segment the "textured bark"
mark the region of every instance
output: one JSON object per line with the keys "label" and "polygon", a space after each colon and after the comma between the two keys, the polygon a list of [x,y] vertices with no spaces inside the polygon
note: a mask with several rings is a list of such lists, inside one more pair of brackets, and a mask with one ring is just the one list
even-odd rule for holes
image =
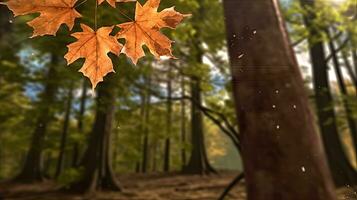
{"label": "textured bark", "polygon": [[74,87],[73,82],[72,82],[69,89],[68,90],[66,106],[62,133],[60,145],[59,154],[56,169],[55,176],[56,178],[59,177],[63,170],[65,157],[65,151],[67,143],[68,134],[70,119],[72,108],[73,93]]}
{"label": "textured bark", "polygon": [[304,21],[310,36],[308,40],[309,46],[309,51],[312,64],[313,77],[313,81],[319,126],[328,160],[329,166],[336,186],[340,187],[346,184],[353,185],[356,183],[356,173],[345,154],[339,135],[337,125],[332,96],[331,94],[329,85],[328,68],[325,58],[324,45],[322,41],[316,41],[316,38],[321,38],[324,30],[322,27],[318,27],[314,24],[311,23],[316,17],[312,9],[315,5],[314,0],[300,0],[301,5],[307,10],[307,14],[304,17]]}
{"label": "textured bark", "polygon": [[294,200],[310,199],[319,200],[332,200],[336,199],[333,185],[323,151],[321,141],[313,123],[314,119],[309,105],[302,78],[289,41],[277,0],[224,0],[224,5],[227,33],[227,37],[231,66],[233,90],[241,137],[242,153],[247,190],[249,200],[281,200],[285,199]]}
{"label": "textured bark", "polygon": [[[77,118],[77,127],[78,131],[80,134],[84,134],[84,129],[83,125],[85,110],[86,110],[87,94],[88,87],[87,84],[87,80],[84,78],[83,77],[82,90],[80,101],[80,109]],[[72,163],[72,167],[76,167],[79,165],[80,151],[80,145],[78,141],[76,141],[73,147],[73,154]]]}
{"label": "textured bark", "polygon": [[55,95],[57,91],[57,86],[56,82],[57,74],[56,69],[59,62],[58,56],[53,55],[50,63],[48,72],[46,77],[45,88],[41,96],[38,106],[37,110],[38,114],[36,121],[36,126],[32,135],[32,139],[29,148],[25,161],[24,165],[21,171],[17,177],[15,177],[14,181],[24,182],[41,181],[43,180],[43,163],[42,154],[44,146],[44,142],[48,126],[50,122],[53,117],[54,113],[52,108],[55,100]]}
{"label": "textured bark", "polygon": [[70,190],[76,192],[84,193],[88,192],[90,193],[96,190],[113,190],[120,191],[120,187],[118,182],[115,177],[112,167],[112,160],[111,141],[112,129],[115,111],[116,87],[116,80],[114,75],[110,74],[105,82],[101,83],[98,89],[96,115],[89,143],[85,155],[91,155],[85,159],[83,163],[84,171],[82,178],[78,181],[70,185]]}

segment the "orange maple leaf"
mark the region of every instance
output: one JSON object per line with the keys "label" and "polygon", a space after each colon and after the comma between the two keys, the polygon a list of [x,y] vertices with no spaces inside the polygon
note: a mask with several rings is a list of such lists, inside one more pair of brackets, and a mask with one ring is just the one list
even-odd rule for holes
{"label": "orange maple leaf", "polygon": [[112,7],[116,7],[115,4],[117,2],[132,2],[137,0],[97,0],[98,4],[99,5],[103,3],[105,1],[107,1]]}
{"label": "orange maple leaf", "polygon": [[73,43],[68,45],[68,53],[64,56],[68,63],[68,65],[80,58],[86,58],[83,66],[80,70],[83,74],[89,78],[92,84],[93,90],[99,82],[103,81],[103,77],[109,73],[114,72],[113,65],[112,61],[108,55],[109,51],[119,56],[122,46],[117,40],[116,37],[110,35],[114,27],[103,27],[95,31],[86,25],[81,24],[82,32],[77,32],[72,34],[72,36],[79,40]]}
{"label": "orange maple leaf", "polygon": [[14,14],[16,16],[29,14],[36,13],[40,13],[40,16],[29,22],[28,23],[34,30],[32,38],[33,37],[45,35],[55,35],[58,30],[62,24],[66,24],[71,31],[74,25],[75,19],[82,16],[75,10],[74,6],[77,0],[22,0],[10,0],[5,3]]}
{"label": "orange maple leaf", "polygon": [[172,41],[160,32],[160,28],[169,28],[174,29],[183,19],[190,15],[184,15],[174,10],[174,7],[169,8],[165,9],[160,12],[157,12],[160,2],[160,0],[149,0],[142,6],[138,1],[136,5],[135,21],[125,23],[116,25],[121,28],[120,32],[117,35],[118,38],[123,38],[127,40],[124,46],[123,52],[132,60],[135,65],[141,57],[145,56],[142,46],[145,45],[149,48],[150,52],[157,58],[161,56],[167,56],[173,58],[171,47],[173,41]]}

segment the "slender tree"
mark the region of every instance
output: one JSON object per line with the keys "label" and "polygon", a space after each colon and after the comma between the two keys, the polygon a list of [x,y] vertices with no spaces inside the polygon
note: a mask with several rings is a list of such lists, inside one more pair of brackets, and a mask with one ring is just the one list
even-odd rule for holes
{"label": "slender tree", "polygon": [[[149,90],[146,90],[145,93],[144,104],[143,129],[144,138],[143,141],[143,147],[142,164],[141,168],[142,167],[141,171],[145,174],[148,170],[149,159],[149,127],[150,121],[149,123],[150,115],[150,109],[151,99],[151,95]],[[147,77],[145,81],[149,88],[151,86],[151,82],[150,77]]]}
{"label": "slender tree", "polygon": [[68,91],[66,104],[64,120],[63,126],[61,139],[60,144],[59,154],[56,169],[55,176],[56,178],[59,177],[63,170],[64,164],[66,147],[67,143],[68,134],[70,122],[70,118],[72,110],[72,106],[73,96],[74,85],[73,80],[70,84]]}
{"label": "slender tree", "polygon": [[[186,147],[185,149],[186,141],[186,101],[183,97],[181,100],[181,154],[182,170],[186,164],[187,160],[186,155]],[[184,96],[186,95],[185,80],[184,76],[182,76],[181,79],[181,95]]]}
{"label": "slender tree", "polygon": [[[357,127],[355,121],[353,117],[353,112],[347,99],[348,95],[349,95],[347,89],[346,84],[345,84],[343,75],[336,50],[336,48],[334,42],[331,37],[329,30],[326,31],[326,32],[329,38],[329,42],[328,43],[329,47],[332,57],[332,61],[335,72],[337,78],[337,82],[339,87],[339,89],[342,95],[342,103],[346,113],[346,116],[348,125],[354,144],[355,147],[357,147]],[[346,54],[342,56],[346,59]],[[357,154],[357,150],[355,150],[356,156]]]}
{"label": "slender tree", "polygon": [[59,58],[55,55],[51,55],[51,62],[49,65],[47,74],[45,78],[45,87],[40,97],[40,101],[37,106],[38,114],[36,121],[36,126],[32,135],[32,138],[27,155],[22,169],[18,176],[16,176],[14,180],[23,182],[42,181],[43,179],[43,163],[42,154],[44,147],[45,138],[48,126],[54,114],[54,110],[52,107],[55,101],[55,95],[57,91],[57,82],[56,82],[58,74],[56,69],[60,63]]}
{"label": "slender tree", "polygon": [[321,39],[325,28],[320,27],[312,22],[316,19],[316,15],[313,10],[315,7],[315,0],[300,0],[301,6],[306,10],[306,14],[304,16],[304,23],[309,33],[309,37],[308,41],[309,45],[309,51],[312,64],[313,78],[318,119],[321,133],[331,172],[336,186],[341,186],[348,184],[352,185],[356,183],[356,173],[345,155],[339,136],[333,102],[332,96],[330,90],[328,72],[328,67],[325,58],[324,44]]}
{"label": "slender tree", "polygon": [[[86,108],[87,96],[87,89],[88,91],[87,81],[84,77],[83,79],[82,86],[82,91],[80,101],[80,106],[79,111],[77,117],[77,127],[78,131],[80,134],[84,134],[84,125],[83,127],[84,121],[84,116]],[[72,167],[76,167],[79,165],[80,149],[80,145],[79,141],[77,141],[74,143],[73,150]]]}
{"label": "slender tree", "polygon": [[[0,47],[3,47],[5,43],[7,38],[6,36],[11,30],[11,22],[10,24],[11,16],[10,11],[3,6],[0,6]],[[0,171],[2,171],[2,167],[4,162],[3,151],[2,144],[1,144],[3,140],[2,139],[2,134],[0,131]],[[0,84],[4,84],[1,78],[0,79]],[[0,172],[0,176],[2,175]]]}
{"label": "slender tree", "polygon": [[241,137],[242,153],[247,190],[249,200],[273,200],[280,199],[299,200],[303,199],[326,200],[336,200],[333,184],[331,180],[320,139],[315,129],[313,115],[308,104],[308,99],[304,89],[303,81],[297,63],[290,45],[277,0],[223,0],[227,30],[227,37],[231,66],[233,90]]}
{"label": "slender tree", "polygon": [[168,172],[170,169],[170,164],[171,144],[172,124],[172,82],[171,78],[172,78],[171,72],[172,74],[171,66],[169,66],[167,77],[167,101],[166,105],[167,109],[166,126],[166,134],[164,150],[164,155],[163,170],[164,172]]}

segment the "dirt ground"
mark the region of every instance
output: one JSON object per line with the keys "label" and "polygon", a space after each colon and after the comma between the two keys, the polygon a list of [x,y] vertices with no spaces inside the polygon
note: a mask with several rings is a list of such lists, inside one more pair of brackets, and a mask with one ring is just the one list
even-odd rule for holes
{"label": "dirt ground", "polygon": [[[224,189],[237,174],[232,173],[221,173],[223,174],[202,177],[200,176],[186,176],[174,174],[167,175],[154,174],[156,175],[141,175],[137,174],[118,176],[123,186],[123,192],[99,192],[94,196],[83,196],[67,194],[56,191],[59,187],[53,182],[49,181],[39,184],[24,185],[16,184],[0,184],[0,193],[4,196],[2,200],[87,200],[91,199],[106,200],[217,200]],[[230,193],[227,199],[241,200],[245,200],[246,196],[244,188],[244,180]],[[357,200],[357,192],[349,188],[338,190],[339,200]]]}

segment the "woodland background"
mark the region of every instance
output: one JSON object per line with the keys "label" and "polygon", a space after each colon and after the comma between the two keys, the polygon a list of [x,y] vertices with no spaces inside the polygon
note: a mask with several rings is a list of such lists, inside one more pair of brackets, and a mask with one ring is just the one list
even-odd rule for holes
{"label": "woodland background", "polygon": [[[175,30],[164,30],[165,34],[175,41],[173,53],[179,59],[171,60],[156,60],[149,54],[135,66],[123,55],[113,60],[116,73],[108,75],[95,91],[91,90],[89,80],[78,73],[82,60],[68,67],[63,57],[67,50],[66,44],[74,41],[67,28],[62,27],[55,38],[48,36],[29,39],[32,30],[26,24],[34,15],[14,18],[6,6],[0,5],[0,192],[4,199],[77,199],[82,195],[70,195],[65,191],[90,192],[91,198],[95,190],[106,189],[118,191],[120,186],[123,192],[98,192],[95,197],[106,199],[217,199],[233,179],[244,171],[241,156],[241,128],[236,117],[229,58],[227,47],[233,44],[230,39],[240,37],[226,33],[225,12],[222,2],[217,0],[162,0],[162,8],[173,6],[182,13],[191,13],[192,17],[188,18]],[[310,106],[314,114],[314,125],[322,138],[330,170],[335,184],[339,189],[340,199],[357,199],[357,195],[353,185],[357,183],[356,169],[357,125],[357,0],[316,0],[315,5],[306,7],[308,0],[281,0],[280,4],[291,45],[294,49],[304,81],[304,90],[308,94]],[[113,8],[106,4],[101,5],[98,14],[98,26],[104,26],[126,20],[122,13],[131,16],[135,3],[125,3]],[[86,24],[94,25],[93,14],[94,0],[89,0],[78,7]],[[226,199],[242,199],[246,197],[243,177],[239,176],[240,183]],[[83,180],[83,174],[90,178],[85,167],[92,166],[88,160],[101,164],[97,174],[89,180]],[[275,38],[269,38],[268,46],[274,51],[279,51],[279,47],[275,45]],[[252,129],[267,125],[257,121],[245,129]],[[254,27],[250,32],[252,38],[261,33],[259,27]],[[252,59],[244,52],[240,52],[235,59]],[[304,174],[307,169],[302,165],[297,167],[296,174]],[[92,140],[103,141],[100,148],[91,145]],[[279,105],[270,104],[271,112],[279,112]],[[246,23],[238,18],[230,23]],[[89,153],[91,148],[95,152],[100,151],[99,156]],[[252,154],[252,158],[271,154]],[[271,90],[277,94],[281,91],[272,86]],[[257,9],[265,4],[255,1]],[[299,118],[291,116],[290,120],[298,122]],[[318,68],[318,63],[325,63],[325,67]],[[248,17],[258,15],[248,11]],[[256,16],[253,20],[266,20]],[[273,127],[280,130],[280,123]],[[301,109],[294,104],[292,109]],[[77,23],[75,30],[80,29]]]}

